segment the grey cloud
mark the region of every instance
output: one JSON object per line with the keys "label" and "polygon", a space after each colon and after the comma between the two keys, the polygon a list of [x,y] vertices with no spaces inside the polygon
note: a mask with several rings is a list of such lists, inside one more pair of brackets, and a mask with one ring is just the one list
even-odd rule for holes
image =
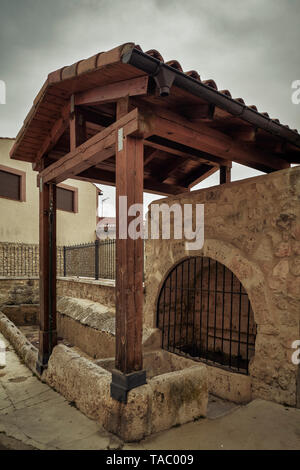
{"label": "grey cloud", "polygon": [[272,117],[276,117],[293,127],[300,127],[299,106],[291,104],[291,81],[300,79],[299,60],[299,32],[300,2],[296,0],[283,1],[279,0],[209,0],[188,0],[184,2],[176,0],[51,0],[0,0],[0,78],[7,82],[7,105],[0,105],[0,135],[15,136],[36,94],[50,71],[100,51],[109,49],[124,42],[132,41],[140,44],[144,50],[157,48],[166,60],[178,59],[185,70],[197,69],[203,79],[213,78],[220,88],[229,88],[234,97],[243,97],[248,104],[256,104],[261,111],[268,111]]}

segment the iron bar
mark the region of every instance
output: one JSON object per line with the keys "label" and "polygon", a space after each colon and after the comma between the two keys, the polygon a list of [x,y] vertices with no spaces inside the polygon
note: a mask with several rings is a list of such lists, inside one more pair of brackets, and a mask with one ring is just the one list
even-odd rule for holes
{"label": "iron bar", "polygon": [[[248,364],[254,353],[255,339],[255,326],[253,312],[246,292],[239,281],[230,270],[220,263],[201,257],[201,265],[198,269],[198,257],[190,257],[176,265],[166,278],[162,286],[158,302],[157,326],[162,329],[162,347],[172,352],[241,373],[248,373]],[[170,336],[171,328],[173,328],[171,341]],[[206,322],[206,330],[202,331]],[[203,341],[203,332],[205,337]]]}

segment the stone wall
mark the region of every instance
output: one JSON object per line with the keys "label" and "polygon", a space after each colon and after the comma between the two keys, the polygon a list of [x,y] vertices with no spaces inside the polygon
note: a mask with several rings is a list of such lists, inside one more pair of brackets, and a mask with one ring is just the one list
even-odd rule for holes
{"label": "stone wall", "polygon": [[[109,307],[114,308],[115,306],[115,298],[114,281],[105,281],[85,280],[70,278],[58,278],[57,283],[57,295],[62,296],[73,297],[81,299],[85,299],[101,303]],[[13,278],[9,279],[0,277],[0,310],[3,305],[39,304],[39,278]]]}
{"label": "stone wall", "polygon": [[145,277],[146,293],[144,313],[145,324],[151,327],[155,327],[158,296],[164,280],[174,265],[189,256],[205,256],[218,261],[223,264],[235,274],[247,292],[251,303],[257,328],[255,354],[250,363],[250,372],[252,396],[274,401],[293,406],[297,405],[297,385],[299,389],[299,367],[293,364],[291,358],[294,351],[291,347],[293,341],[300,338],[300,167],[294,167],[267,175],[206,189],[196,191],[162,200],[169,205],[179,201],[180,205],[202,203],[205,207],[205,241],[202,250],[186,251],[184,240],[149,240],[146,244],[146,270]]}

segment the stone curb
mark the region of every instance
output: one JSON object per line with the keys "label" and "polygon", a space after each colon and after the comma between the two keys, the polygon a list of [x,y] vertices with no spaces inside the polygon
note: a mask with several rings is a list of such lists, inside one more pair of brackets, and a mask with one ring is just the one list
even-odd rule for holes
{"label": "stone curb", "polygon": [[17,353],[22,359],[26,365],[37,376],[36,365],[38,354],[38,350],[32,345],[21,331],[16,327],[14,323],[10,321],[6,315],[0,311],[0,331],[15,349]]}

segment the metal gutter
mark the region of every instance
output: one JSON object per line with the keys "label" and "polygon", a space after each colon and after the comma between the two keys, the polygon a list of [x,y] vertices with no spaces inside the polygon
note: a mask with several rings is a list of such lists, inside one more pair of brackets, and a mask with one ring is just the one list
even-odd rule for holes
{"label": "metal gutter", "polygon": [[[300,137],[299,133],[280,124],[270,118],[239,102],[191,77],[182,72],[139,50],[134,48],[122,56],[122,62],[133,66],[145,72],[149,75],[155,78],[159,75],[167,75],[169,83],[185,90],[194,95],[204,99],[209,102],[225,110],[235,116],[238,116],[251,124],[288,141],[295,146],[300,147]],[[163,88],[162,96],[166,96],[166,91],[164,86]],[[172,73],[172,80],[169,79]]]}

